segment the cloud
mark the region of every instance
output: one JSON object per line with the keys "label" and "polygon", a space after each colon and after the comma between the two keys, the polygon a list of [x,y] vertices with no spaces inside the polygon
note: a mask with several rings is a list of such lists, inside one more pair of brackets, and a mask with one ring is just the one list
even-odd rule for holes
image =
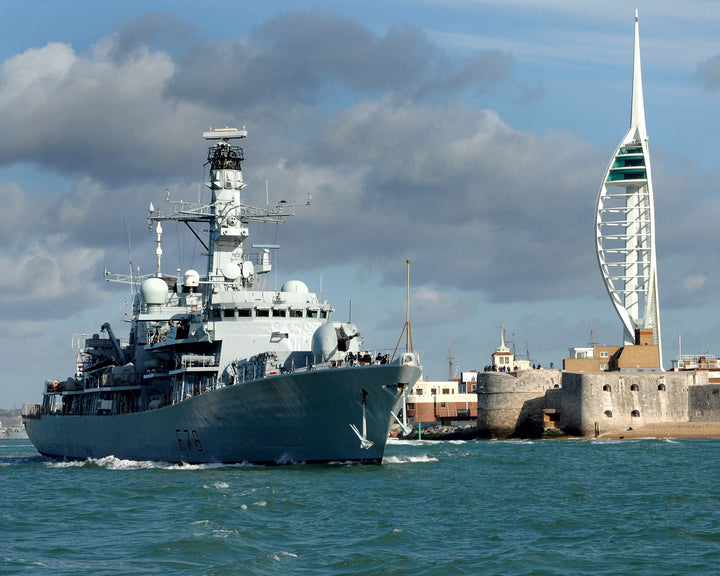
{"label": "cloud", "polygon": [[695,72],[695,76],[706,90],[714,91],[720,88],[720,55],[716,55],[699,64]]}
{"label": "cloud", "polygon": [[513,74],[513,59],[511,55],[495,50],[480,51],[459,62],[450,58],[430,40],[424,31],[408,24],[392,25],[384,35],[378,35],[357,21],[320,10],[282,14],[259,26],[253,35],[199,45],[190,50],[179,62],[177,72],[168,85],[168,96],[218,106],[229,106],[236,102],[265,114],[281,111],[285,106],[312,105],[332,95],[355,93],[370,96],[390,96],[399,100],[425,101],[457,94],[465,90],[484,95]]}
{"label": "cloud", "polygon": [[[335,239],[333,253],[325,255],[339,264],[348,253],[376,267],[388,280],[401,281],[393,262],[408,257],[424,272],[422,281],[441,284],[449,280],[459,289],[487,291],[493,300],[560,298],[594,284],[588,277],[595,261],[579,254],[578,243],[586,239],[585,255],[593,251],[591,230],[595,197],[593,170],[598,161],[590,147],[568,133],[540,137],[512,129],[491,111],[473,109],[461,104],[434,107],[381,101],[365,101],[338,114],[327,126],[321,141],[304,149],[286,161],[276,175],[281,182],[289,181],[291,171],[304,191],[313,193],[314,205],[290,224],[290,235],[323,228],[327,236]],[[291,260],[303,266],[313,267],[317,261],[310,256],[327,244],[323,237],[310,235]],[[383,255],[372,263],[373,254]]]}
{"label": "cloud", "polygon": [[[177,174],[185,163],[178,158],[191,150],[189,133],[207,126],[199,117],[207,117],[207,111],[199,112],[193,106],[165,101],[163,94],[164,83],[173,75],[174,65],[168,54],[140,48],[120,61],[114,58],[115,38],[109,37],[98,42],[87,55],[76,54],[70,46],[53,42],[39,49],[30,49],[7,60],[0,67],[0,129],[4,136],[0,145],[0,166],[20,162],[31,162],[43,168],[69,176],[88,175],[105,182],[136,181],[146,178],[168,178],[167,174]],[[166,169],[162,175],[156,170],[160,164]]]}

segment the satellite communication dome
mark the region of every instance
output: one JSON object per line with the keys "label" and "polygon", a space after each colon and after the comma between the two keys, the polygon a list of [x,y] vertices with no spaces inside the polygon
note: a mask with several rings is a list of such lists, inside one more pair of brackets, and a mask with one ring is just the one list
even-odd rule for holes
{"label": "satellite communication dome", "polygon": [[199,287],[200,276],[198,272],[194,270],[190,269],[184,273],[183,285],[187,287]]}
{"label": "satellite communication dome", "polygon": [[168,293],[168,286],[165,281],[157,277],[151,277],[143,281],[141,288],[141,296],[144,302],[150,305],[161,305],[165,304]]}
{"label": "satellite communication dome", "polygon": [[240,266],[234,262],[228,262],[222,266],[222,273],[225,278],[229,280],[235,280],[241,276],[242,270]]}
{"label": "satellite communication dome", "polygon": [[304,282],[297,280],[289,280],[282,285],[281,291],[285,292],[308,293],[309,291],[307,286]]}
{"label": "satellite communication dome", "polygon": [[252,262],[250,261],[243,261],[242,266],[242,276],[247,279],[253,276],[254,274],[254,266]]}

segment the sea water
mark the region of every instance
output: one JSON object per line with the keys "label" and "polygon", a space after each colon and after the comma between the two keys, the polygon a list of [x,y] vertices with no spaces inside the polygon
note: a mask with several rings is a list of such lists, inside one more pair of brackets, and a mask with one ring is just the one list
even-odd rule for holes
{"label": "sea water", "polygon": [[225,465],[185,466],[107,458],[82,462],[56,462],[40,457],[28,441],[0,440],[0,574],[168,574],[197,575],[273,574],[424,575],[483,574],[516,575],[619,575],[718,574],[720,565],[720,439],[644,440],[443,441],[391,441],[380,467],[344,464],[279,466]]}

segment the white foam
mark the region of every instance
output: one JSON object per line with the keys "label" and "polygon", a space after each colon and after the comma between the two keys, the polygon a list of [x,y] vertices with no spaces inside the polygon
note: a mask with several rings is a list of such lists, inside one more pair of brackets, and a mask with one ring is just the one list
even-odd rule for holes
{"label": "white foam", "polygon": [[439,460],[434,457],[423,454],[424,455],[410,456],[387,456],[383,458],[383,464],[399,464],[412,463],[435,462]]}
{"label": "white foam", "polygon": [[285,558],[297,558],[297,554],[285,551],[280,551],[271,554],[271,558],[276,561],[280,562],[281,561]]}
{"label": "white foam", "polygon": [[95,466],[111,470],[123,470],[156,469],[188,471],[214,469],[232,467],[251,467],[255,465],[246,462],[233,464],[217,463],[195,464],[181,463],[179,464],[160,461],[140,461],[121,459],[114,456],[108,456],[101,458],[89,458],[85,460],[63,461],[52,461],[46,462],[46,466],[61,468]]}

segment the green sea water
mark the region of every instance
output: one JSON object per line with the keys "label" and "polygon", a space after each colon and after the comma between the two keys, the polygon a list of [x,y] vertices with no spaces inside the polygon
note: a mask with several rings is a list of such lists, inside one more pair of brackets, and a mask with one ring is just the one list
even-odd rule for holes
{"label": "green sea water", "polygon": [[40,457],[28,441],[0,440],[0,574],[162,574],[195,575],[275,574],[422,575],[484,574],[515,575],[656,575],[720,573],[720,440],[643,440],[481,441],[454,442],[392,441],[382,466],[337,465],[253,466],[181,466],[110,458],[72,463],[57,463]]}

